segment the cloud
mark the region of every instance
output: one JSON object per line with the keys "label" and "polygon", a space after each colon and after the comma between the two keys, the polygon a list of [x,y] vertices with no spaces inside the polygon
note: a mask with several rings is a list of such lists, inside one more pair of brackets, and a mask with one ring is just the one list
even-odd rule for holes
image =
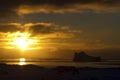
{"label": "cloud", "polygon": [[[33,23],[29,24],[28,23],[29,27],[28,31],[32,32],[34,34],[49,34],[54,32],[54,29],[55,25],[51,23],[38,23],[32,24]],[[26,23],[26,25],[27,25],[27,24]]]}
{"label": "cloud", "polygon": [[80,34],[83,32],[80,30],[72,29],[68,26],[63,26],[52,23],[38,22],[40,23],[28,23],[24,24],[16,23],[8,23],[0,24],[0,34],[1,34],[0,36],[4,35],[3,34],[5,35],[9,33],[11,33],[18,32],[18,31],[22,33],[23,32],[27,32],[31,33],[31,36],[40,36],[46,38],[71,38],[75,36],[75,34]]}
{"label": "cloud", "polygon": [[83,31],[79,30],[72,29],[68,26],[62,26],[52,23],[47,23],[41,22],[39,23],[29,23],[24,25],[27,29],[28,27],[27,31],[28,29],[28,32],[32,33],[34,35],[42,35],[40,36],[49,35],[46,37],[50,37],[48,38],[53,37],[51,38],[56,37],[67,38],[71,36],[72,38],[73,36],[73,35],[77,33],[79,34]]}
{"label": "cloud", "polygon": [[10,23],[6,24],[0,24],[0,33],[15,32],[18,31],[22,31],[22,27],[21,29],[20,24],[16,23]]}
{"label": "cloud", "polygon": [[94,11],[119,11],[120,9],[120,0],[0,0],[0,17],[11,16],[15,15],[14,16],[19,14],[20,15],[34,13],[41,13],[39,12],[48,13],[52,12],[57,13],[72,12],[83,12],[91,10]]}
{"label": "cloud", "polygon": [[[58,1],[54,0],[40,0],[32,1],[32,0],[28,3],[30,4],[26,4],[20,6],[18,10],[18,13],[21,14],[37,13],[41,12],[46,13],[55,12],[53,13],[57,13],[72,12],[85,12],[90,10],[93,11],[109,11],[109,12],[111,11],[120,10],[120,1],[118,0],[56,0]],[[25,2],[27,3],[27,1]]]}

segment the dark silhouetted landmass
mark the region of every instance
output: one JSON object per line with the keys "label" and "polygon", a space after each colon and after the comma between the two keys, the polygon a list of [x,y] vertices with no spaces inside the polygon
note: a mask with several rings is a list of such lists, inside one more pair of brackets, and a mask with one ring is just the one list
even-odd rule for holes
{"label": "dark silhouetted landmass", "polygon": [[120,68],[98,68],[86,67],[82,67],[66,66],[57,66],[50,68],[40,67],[42,66],[28,65],[20,66],[16,65],[12,65],[0,64],[0,80],[120,80]]}
{"label": "dark silhouetted landmass", "polygon": [[100,62],[101,60],[101,58],[99,57],[95,57],[87,55],[86,53],[82,51],[83,52],[76,53],[75,52],[73,61],[78,62]]}

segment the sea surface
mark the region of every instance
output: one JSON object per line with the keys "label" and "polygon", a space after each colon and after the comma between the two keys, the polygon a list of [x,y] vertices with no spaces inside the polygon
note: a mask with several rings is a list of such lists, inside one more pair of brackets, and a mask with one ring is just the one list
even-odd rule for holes
{"label": "sea surface", "polygon": [[20,66],[32,64],[33,65],[41,66],[45,67],[49,67],[62,66],[68,66],[83,67],[90,67],[105,68],[120,67],[120,60],[107,60],[100,62],[73,62],[72,60],[66,59],[32,59],[22,58],[19,58],[15,59],[0,59],[0,63],[5,63],[11,65],[20,65]]}

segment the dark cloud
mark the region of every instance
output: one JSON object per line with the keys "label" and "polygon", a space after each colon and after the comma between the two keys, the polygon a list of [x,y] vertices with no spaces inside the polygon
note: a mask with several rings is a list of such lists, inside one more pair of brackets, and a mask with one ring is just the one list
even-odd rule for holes
{"label": "dark cloud", "polygon": [[56,26],[50,23],[37,23],[35,24],[31,24],[29,27],[29,31],[33,33],[34,34],[49,34],[54,32],[55,31],[54,28]]}
{"label": "dark cloud", "polygon": [[46,12],[46,13],[53,12],[67,12],[65,11],[72,12],[78,12],[85,11],[89,9],[91,10],[106,11],[119,10],[120,8],[120,0],[0,0],[0,17],[11,16],[19,14],[27,14],[31,13]]}
{"label": "dark cloud", "polygon": [[16,13],[15,9],[17,9],[18,5],[19,7],[21,3],[19,1],[21,0],[15,1],[17,0],[0,0],[0,17],[7,17],[5,16],[9,17],[8,16],[16,15]]}
{"label": "dark cloud", "polygon": [[106,5],[108,6],[109,5],[113,6],[114,4],[114,6],[118,4],[119,4],[120,1],[118,0],[24,0],[26,1],[23,0],[23,3],[28,4],[35,5],[33,4],[38,5],[45,5],[43,4],[47,5],[46,4],[50,5],[54,5],[55,6],[60,7],[68,5],[79,4],[95,4],[93,3],[97,4]]}
{"label": "dark cloud", "polygon": [[19,7],[18,12],[19,14],[23,14],[36,13],[41,12],[48,13],[52,12],[57,13],[72,12],[83,12],[91,10],[94,11],[110,11],[119,10],[120,8],[120,1],[118,0],[38,0],[34,1],[36,0],[32,0],[30,1],[26,0],[23,5]]}
{"label": "dark cloud", "polygon": [[0,32],[4,33],[8,32],[12,32],[21,31],[21,29],[19,25],[20,24],[16,24],[12,23],[14,24],[11,23],[9,24],[0,24]]}
{"label": "dark cloud", "polygon": [[56,34],[56,36],[64,36],[62,35],[66,36],[65,35],[67,36],[69,34],[75,34],[78,33],[79,34],[83,31],[79,30],[72,29],[68,26],[61,26],[56,24],[50,23],[46,23],[40,22],[42,23],[33,23],[35,24],[29,23],[24,26],[28,27],[28,32],[29,32],[35,35],[42,35],[40,34],[45,35],[43,34],[47,35],[52,34]]}

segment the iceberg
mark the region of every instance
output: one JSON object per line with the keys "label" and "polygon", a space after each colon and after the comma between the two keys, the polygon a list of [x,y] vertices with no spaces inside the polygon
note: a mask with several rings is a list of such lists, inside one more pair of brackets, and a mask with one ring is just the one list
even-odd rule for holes
{"label": "iceberg", "polygon": [[100,62],[101,61],[101,57],[96,57],[87,55],[83,50],[82,52],[76,53],[74,53],[74,56],[73,61],[76,62]]}

